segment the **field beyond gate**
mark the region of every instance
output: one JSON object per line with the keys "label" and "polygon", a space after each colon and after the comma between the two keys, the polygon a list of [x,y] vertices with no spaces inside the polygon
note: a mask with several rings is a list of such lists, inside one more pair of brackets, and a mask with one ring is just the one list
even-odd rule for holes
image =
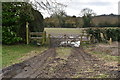
{"label": "field beyond gate", "polygon": [[45,28],[44,31],[46,31],[47,34],[57,35],[60,34],[65,34],[70,35],[71,33],[74,34],[79,34],[86,28]]}

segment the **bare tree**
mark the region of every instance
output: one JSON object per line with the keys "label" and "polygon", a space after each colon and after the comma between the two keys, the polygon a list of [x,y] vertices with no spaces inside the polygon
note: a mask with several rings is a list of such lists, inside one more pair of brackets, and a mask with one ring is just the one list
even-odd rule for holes
{"label": "bare tree", "polygon": [[33,6],[35,9],[40,11],[40,12],[44,11],[45,13],[45,11],[50,15],[54,14],[58,14],[64,10],[64,9],[68,6],[55,0],[43,0],[45,1],[41,0],[40,1],[34,0],[35,1],[31,2]]}
{"label": "bare tree", "polygon": [[61,3],[56,0],[43,0],[45,1],[42,0],[38,2],[37,0],[34,0],[33,5],[33,7],[41,12],[43,11],[43,14],[45,12],[52,17],[54,17],[58,19],[59,23],[58,25],[60,25],[57,27],[62,27],[63,26],[65,21],[64,22],[64,18],[66,15],[65,11],[64,11],[67,6],[66,4]]}
{"label": "bare tree", "polygon": [[81,10],[81,14],[83,21],[84,22],[83,27],[91,27],[92,25],[92,17],[96,15],[93,10],[88,8],[85,8]]}
{"label": "bare tree", "polygon": [[1,0],[1,2],[29,2],[31,0]]}
{"label": "bare tree", "polygon": [[81,10],[81,16],[89,16],[87,15],[91,16],[95,16],[96,15],[93,10],[88,8],[85,8]]}

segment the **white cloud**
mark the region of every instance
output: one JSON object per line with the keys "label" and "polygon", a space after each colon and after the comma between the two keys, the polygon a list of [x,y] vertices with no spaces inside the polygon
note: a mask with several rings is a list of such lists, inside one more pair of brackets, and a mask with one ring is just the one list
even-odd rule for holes
{"label": "white cloud", "polygon": [[[64,4],[67,4],[68,5],[66,9],[65,10],[67,14],[72,16],[73,15],[79,16],[80,12],[83,8],[88,8],[92,9],[95,13],[99,15],[104,14],[109,14],[113,13],[114,14],[118,14],[118,4],[119,0],[55,0]],[[43,14],[45,17],[49,15]],[[40,1],[42,0],[38,0],[36,1]]]}
{"label": "white cloud", "polygon": [[120,0],[73,0],[75,1],[72,0],[70,4],[68,6],[66,10],[66,12],[70,15],[77,15],[78,17],[78,15],[83,8],[89,8],[94,10],[94,13],[95,11],[98,15],[105,14],[110,14],[111,13],[118,14],[118,1]]}

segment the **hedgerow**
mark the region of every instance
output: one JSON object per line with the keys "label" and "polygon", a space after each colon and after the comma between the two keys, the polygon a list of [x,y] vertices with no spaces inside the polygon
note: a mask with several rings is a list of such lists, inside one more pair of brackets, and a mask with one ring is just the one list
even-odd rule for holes
{"label": "hedgerow", "polygon": [[[113,41],[120,41],[120,28],[90,28],[86,30],[87,33],[92,35],[92,37],[93,37],[99,42],[101,42],[107,40],[108,41],[111,37]],[[103,33],[103,39],[100,34]]]}

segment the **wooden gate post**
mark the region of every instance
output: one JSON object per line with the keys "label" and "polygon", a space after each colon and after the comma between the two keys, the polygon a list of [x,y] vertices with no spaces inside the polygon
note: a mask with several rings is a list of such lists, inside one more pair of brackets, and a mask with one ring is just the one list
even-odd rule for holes
{"label": "wooden gate post", "polygon": [[112,42],[112,38],[110,38],[109,43],[111,46]]}
{"label": "wooden gate post", "polygon": [[[67,40],[67,35],[65,33],[64,38],[66,42]],[[67,43],[65,43],[65,47],[67,47]]]}
{"label": "wooden gate post", "polygon": [[28,28],[29,23],[27,21],[26,24],[26,43],[29,44],[29,26]]}
{"label": "wooden gate post", "polygon": [[100,37],[103,39],[104,38],[103,33],[100,33]]}
{"label": "wooden gate post", "polygon": [[80,41],[82,45],[82,39],[83,35],[81,35],[81,38]]}
{"label": "wooden gate post", "polygon": [[42,45],[44,45],[46,41],[46,32],[44,31],[42,35]]}
{"label": "wooden gate post", "polygon": [[101,40],[103,41],[104,40],[104,36],[103,33],[100,33]]}
{"label": "wooden gate post", "polygon": [[49,48],[51,44],[50,37],[52,35],[48,34],[48,44]]}

